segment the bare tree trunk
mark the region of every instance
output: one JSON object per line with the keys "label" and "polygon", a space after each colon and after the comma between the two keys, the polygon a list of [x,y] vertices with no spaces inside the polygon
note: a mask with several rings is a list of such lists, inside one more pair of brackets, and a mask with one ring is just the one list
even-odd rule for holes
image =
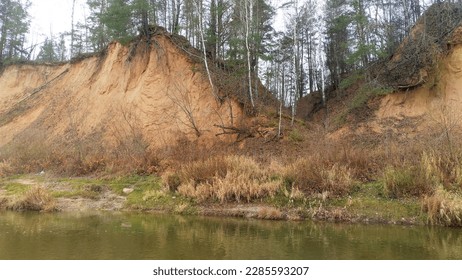
{"label": "bare tree trunk", "polygon": [[203,17],[202,0],[196,0],[195,5],[196,3],[196,9],[198,13],[199,17],[199,30],[202,47],[203,53],[203,58],[207,74],[209,81],[211,87],[212,93],[217,100],[219,100],[219,98],[216,93],[215,90],[215,86],[214,86],[209,67],[207,57],[206,43],[205,41],[203,23]]}
{"label": "bare tree trunk", "polygon": [[327,128],[328,124],[328,116],[327,99],[325,91],[325,85],[324,60],[321,49],[321,44],[319,47],[319,54],[318,54],[320,62],[319,60],[318,64],[319,70],[321,73],[321,86],[322,102],[324,109],[324,128]]}
{"label": "bare tree trunk", "polygon": [[[281,136],[282,132],[282,113],[283,105],[285,101],[285,78],[284,74],[285,70],[284,64],[282,64],[282,75],[281,88],[281,92],[279,108],[279,112],[278,131],[278,136]],[[278,71],[279,69],[280,65],[279,67],[278,65]],[[279,74],[279,71],[278,72]]]}
{"label": "bare tree trunk", "polygon": [[71,59],[74,55],[74,43],[75,35],[74,22],[75,8],[75,4],[76,0],[73,0],[72,5],[71,22],[71,40],[70,47],[71,45],[70,55]]}
{"label": "bare tree trunk", "polygon": [[250,32],[251,12],[253,4],[252,0],[246,0],[244,1],[245,9],[245,43],[247,56],[248,78],[248,85],[249,97],[251,104],[252,108],[255,108],[255,105],[253,97],[252,82],[252,74],[251,55],[250,46],[249,42]]}

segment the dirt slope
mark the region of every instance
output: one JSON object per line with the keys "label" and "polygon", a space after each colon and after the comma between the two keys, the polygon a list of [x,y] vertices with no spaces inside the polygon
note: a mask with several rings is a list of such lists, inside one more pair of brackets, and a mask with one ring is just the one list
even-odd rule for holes
{"label": "dirt slope", "polygon": [[[326,112],[323,109],[319,94],[310,95],[301,100],[298,111],[300,117],[319,123],[327,122],[334,138],[343,138],[345,134],[357,136],[369,134],[377,139],[398,135],[410,139],[436,136],[444,131],[462,132],[462,17],[460,12],[462,8],[461,4],[442,3],[431,6],[411,30],[409,37],[405,39],[388,61],[379,62],[367,69],[367,75],[355,74],[348,78],[354,81],[351,86],[331,92]],[[327,121],[323,120],[328,113]],[[356,81],[354,75],[360,77]],[[387,88],[379,93],[382,88]]]}
{"label": "dirt slope", "polygon": [[77,62],[60,65],[15,65],[7,67],[0,75],[0,147],[20,141],[29,141],[36,139],[49,143],[66,141],[70,143],[79,139],[93,139],[108,145],[120,143],[131,137],[133,141],[139,138],[155,148],[174,143],[179,139],[199,140],[206,142],[228,139],[214,136],[221,131],[213,125],[235,126],[242,117],[242,109],[236,102],[229,100],[218,102],[212,93],[211,86],[200,62],[191,58],[190,54],[176,45],[170,37],[164,34],[156,34],[148,45],[141,41],[128,47],[123,46],[118,43],[111,43],[104,55],[87,58]]}

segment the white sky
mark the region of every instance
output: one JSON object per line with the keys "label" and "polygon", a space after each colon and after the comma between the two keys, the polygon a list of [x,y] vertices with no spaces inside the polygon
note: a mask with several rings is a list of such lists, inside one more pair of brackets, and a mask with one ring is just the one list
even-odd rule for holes
{"label": "white sky", "polygon": [[[30,32],[32,41],[37,42],[45,37],[50,36],[51,33],[55,37],[58,33],[71,30],[72,2],[74,0],[31,0],[31,5],[29,12],[31,19]],[[75,22],[83,17],[83,7],[86,1],[87,0],[76,0],[76,15]]]}
{"label": "white sky", "polygon": [[[33,38],[43,38],[49,36],[51,34],[56,35],[61,32],[68,31],[71,29],[72,4],[73,0],[30,0],[32,4],[29,10],[31,17],[31,28],[30,33]],[[75,22],[83,19],[83,14],[85,7],[86,0],[76,0]],[[277,13],[275,20],[275,28],[279,30],[283,30],[284,20],[282,13]],[[277,6],[286,1],[271,0],[272,4],[277,7]]]}
{"label": "white sky", "polygon": [[[31,18],[30,32],[29,39],[31,45],[38,44],[40,45],[46,38],[52,35],[56,37],[60,33],[71,30],[72,6],[73,0],[30,0],[31,4],[29,11]],[[83,21],[86,7],[86,0],[75,0],[75,15],[74,22]],[[284,11],[279,10],[274,21],[274,28],[279,31],[284,30],[285,20]],[[287,1],[277,0],[271,0],[273,6],[277,7]],[[299,2],[304,2],[304,0],[299,0]],[[39,49],[36,47],[35,52]]]}

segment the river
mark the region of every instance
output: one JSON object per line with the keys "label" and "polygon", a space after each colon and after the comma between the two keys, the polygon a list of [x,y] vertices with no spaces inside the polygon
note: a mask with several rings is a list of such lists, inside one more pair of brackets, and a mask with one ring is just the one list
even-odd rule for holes
{"label": "river", "polygon": [[105,259],[113,260],[172,259],[310,259],[328,260],[359,259],[462,259],[462,229],[454,228],[411,226],[342,224],[282,221],[268,221],[226,218],[177,216],[154,214],[126,213],[30,213],[0,212],[0,259],[60,259],[67,260],[82,259],[86,260]]}

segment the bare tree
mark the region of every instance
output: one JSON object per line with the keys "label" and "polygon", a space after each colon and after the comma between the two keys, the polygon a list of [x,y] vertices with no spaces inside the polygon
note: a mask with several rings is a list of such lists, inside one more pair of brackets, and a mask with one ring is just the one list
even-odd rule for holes
{"label": "bare tree", "polygon": [[194,106],[193,98],[191,95],[190,89],[184,88],[178,81],[174,81],[172,87],[168,87],[166,92],[166,96],[170,99],[173,104],[177,106],[184,115],[187,121],[183,121],[181,117],[176,117],[174,111],[171,119],[175,119],[179,121],[184,125],[192,129],[197,137],[201,137],[202,132],[196,120],[195,114],[198,109]]}
{"label": "bare tree", "polygon": [[199,31],[201,40],[203,56],[203,59],[211,89],[213,96],[218,100],[219,98],[216,92],[216,89],[214,85],[209,67],[207,56],[206,43],[204,34],[203,17],[203,11],[202,0],[195,0],[195,6],[197,13],[199,16]]}

